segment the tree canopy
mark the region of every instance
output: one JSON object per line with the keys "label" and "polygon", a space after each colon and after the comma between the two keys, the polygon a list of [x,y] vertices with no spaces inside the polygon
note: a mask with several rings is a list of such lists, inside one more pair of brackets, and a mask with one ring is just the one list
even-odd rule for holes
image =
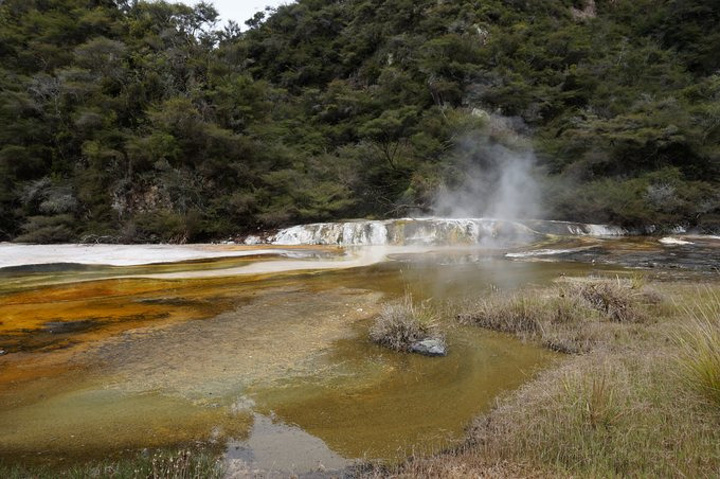
{"label": "tree canopy", "polygon": [[468,138],[518,151],[535,150],[547,217],[637,226],[682,224],[707,230],[720,228],[720,6],[716,0],[491,0],[469,1],[407,0],[302,0],[251,18],[244,33],[233,23],[219,29],[217,11],[207,2],[192,7],[160,1],[92,0],[4,0],[0,10],[0,240],[51,242],[94,239],[104,241],[200,241],[295,223],[353,217],[384,217],[431,211],[437,191],[457,187],[467,166],[488,164],[487,149],[464,149]]}

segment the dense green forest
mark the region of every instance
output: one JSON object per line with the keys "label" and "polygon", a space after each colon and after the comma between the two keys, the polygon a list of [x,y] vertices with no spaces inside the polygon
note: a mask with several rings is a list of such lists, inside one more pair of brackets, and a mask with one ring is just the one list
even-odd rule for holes
{"label": "dense green forest", "polygon": [[243,33],[234,22],[219,29],[216,10],[206,2],[190,7],[170,3],[121,0],[0,0],[0,240],[43,242],[84,241],[204,241],[295,223],[355,217],[387,217],[432,212],[437,193],[462,186],[467,169],[497,168],[492,146],[535,158],[544,217],[639,227],[684,225],[707,231],[720,230],[720,4],[718,0],[304,0],[256,15]]}

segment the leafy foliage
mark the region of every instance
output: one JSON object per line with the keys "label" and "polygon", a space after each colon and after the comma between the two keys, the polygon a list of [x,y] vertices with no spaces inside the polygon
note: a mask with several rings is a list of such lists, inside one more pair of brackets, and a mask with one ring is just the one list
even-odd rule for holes
{"label": "leafy foliage", "polygon": [[159,1],[5,0],[0,11],[0,239],[62,241],[97,235],[124,241],[195,241],[291,223],[359,216],[383,217],[431,210],[436,190],[452,185],[472,159],[460,145],[471,137],[517,149],[519,143],[482,122],[483,115],[506,115],[532,143],[549,176],[546,214],[555,218],[615,222],[633,226],[685,224],[711,230],[720,224],[720,75],[719,6],[713,0],[663,1],[598,0],[591,3],[571,0],[454,2],[394,0],[302,0],[253,17],[244,33],[234,23],[217,30],[217,12],[207,2],[191,7]]}

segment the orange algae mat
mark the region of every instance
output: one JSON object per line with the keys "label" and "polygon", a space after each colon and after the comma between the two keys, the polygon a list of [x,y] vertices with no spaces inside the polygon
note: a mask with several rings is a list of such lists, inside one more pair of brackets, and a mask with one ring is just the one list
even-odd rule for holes
{"label": "orange algae mat", "polygon": [[[242,439],[252,428],[253,413],[272,415],[288,424],[297,424],[347,458],[370,453],[376,457],[393,457],[406,448],[437,443],[437,430],[452,438],[461,433],[466,421],[504,388],[519,384],[532,370],[552,359],[547,353],[476,331],[458,331],[451,336],[457,354],[437,360],[381,351],[367,341],[365,330],[382,302],[409,289],[439,294],[447,288],[456,289],[448,280],[476,284],[459,273],[475,275],[478,269],[454,268],[436,276],[424,267],[403,269],[397,264],[323,272],[312,271],[188,279],[129,278],[130,271],[112,271],[124,277],[91,279],[30,288],[26,285],[0,294],[0,346],[8,351],[0,360],[0,456],[29,461],[39,451],[49,456],[88,458],[127,449]],[[182,268],[176,264],[142,267],[142,274]],[[450,414],[427,414],[439,405],[447,403]],[[525,272],[525,266],[515,264],[513,276]],[[409,425],[412,418],[422,418],[422,424]],[[497,281],[495,272],[481,273]],[[368,422],[369,414],[382,422]]]}

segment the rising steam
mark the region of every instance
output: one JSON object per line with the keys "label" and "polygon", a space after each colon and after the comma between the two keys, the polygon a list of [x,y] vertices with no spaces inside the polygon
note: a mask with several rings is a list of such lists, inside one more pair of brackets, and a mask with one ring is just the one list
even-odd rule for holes
{"label": "rising steam", "polygon": [[460,218],[475,217],[489,217],[503,219],[539,218],[540,214],[540,189],[535,179],[536,165],[536,157],[523,133],[524,126],[520,121],[482,112],[486,121],[486,127],[467,134],[458,142],[455,153],[457,169],[450,176],[446,185],[438,192],[434,206],[435,215]]}

